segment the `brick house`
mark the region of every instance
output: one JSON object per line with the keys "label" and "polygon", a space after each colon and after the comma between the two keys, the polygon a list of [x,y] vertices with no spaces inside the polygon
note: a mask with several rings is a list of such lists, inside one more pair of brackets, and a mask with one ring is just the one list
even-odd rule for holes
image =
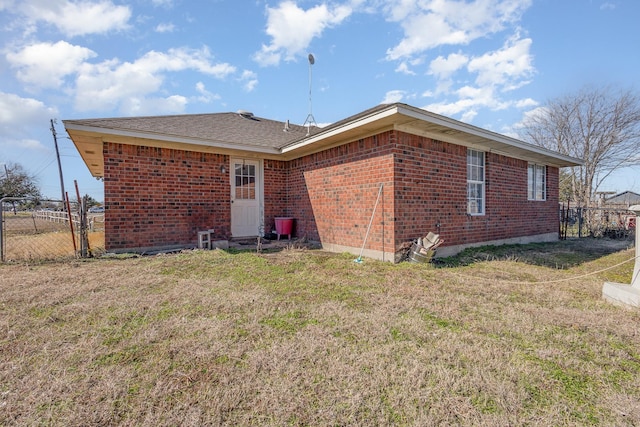
{"label": "brick house", "polygon": [[104,178],[106,250],[116,252],[195,247],[199,230],[214,229],[216,240],[260,235],[273,231],[275,217],[294,217],[296,235],[319,241],[326,250],[359,254],[370,220],[372,224],[363,255],[396,262],[401,246],[433,230],[445,240],[437,254],[450,255],[470,246],[556,240],[558,236],[558,168],[580,165],[581,161],[530,144],[404,104],[383,104],[323,128],[309,128],[256,117],[247,112],[103,119],[64,120],[66,129],[93,176]]}

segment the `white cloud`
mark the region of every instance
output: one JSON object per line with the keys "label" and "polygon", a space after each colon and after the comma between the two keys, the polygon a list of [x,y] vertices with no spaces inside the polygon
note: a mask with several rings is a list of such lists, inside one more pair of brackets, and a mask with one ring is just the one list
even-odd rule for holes
{"label": "white cloud", "polygon": [[[480,108],[487,108],[496,111],[512,107],[526,108],[537,104],[531,99],[504,101],[502,94],[528,84],[531,77],[535,72],[532,56],[530,52],[532,41],[528,38],[520,39],[518,33],[508,39],[501,48],[473,57],[460,53],[451,54],[447,57],[440,56],[431,62],[428,73],[436,77],[436,95],[446,95],[455,96],[454,100],[444,100],[425,107],[437,113],[453,116],[460,115],[462,121],[472,121]],[[454,75],[457,79],[456,83],[463,81],[468,82],[463,86],[454,89]],[[472,85],[468,83],[471,79],[475,80]]]}
{"label": "white cloud", "polygon": [[23,48],[18,51],[7,53],[6,58],[13,68],[17,68],[17,77],[22,81],[35,87],[54,88],[62,85],[64,77],[75,73],[79,66],[88,59],[96,56],[96,53],[89,49],[79,46],[72,45],[64,41],[53,43],[44,42],[30,45]]}
{"label": "white cloud", "polygon": [[388,2],[386,9],[388,20],[400,23],[404,31],[404,38],[394,47],[387,50],[387,59],[392,60],[411,57],[430,49],[445,45],[465,45],[476,39],[501,31],[509,24],[518,21],[523,13],[531,4],[533,0],[475,0],[470,2],[463,0],[429,0],[425,1],[409,0],[393,0]]}
{"label": "white cloud", "polygon": [[464,99],[453,102],[443,102],[430,104],[423,107],[426,110],[431,111],[435,113],[447,116],[452,117],[457,115],[476,106],[476,102],[471,99]]}
{"label": "white cloud", "polygon": [[416,0],[390,0],[383,3],[383,8],[388,17],[389,20],[393,22],[399,22],[405,20],[407,17],[416,12],[416,8],[418,7]]}
{"label": "white cloud", "polygon": [[155,97],[145,98],[131,97],[126,99],[122,102],[120,110],[124,115],[131,116],[140,116],[160,113],[165,114],[178,114],[183,113],[188,102],[186,97],[178,95],[173,95],[165,98]]}
{"label": "white cloud", "polygon": [[7,146],[11,145],[18,146],[22,148],[42,148],[41,144],[31,138],[27,137],[33,128],[47,128],[49,125],[48,121],[59,113],[56,109],[48,107],[42,102],[32,98],[25,98],[10,93],[0,92],[0,133],[3,137],[0,140],[0,146]]}
{"label": "white cloud", "polygon": [[18,9],[24,16],[34,22],[44,22],[55,27],[65,35],[71,37],[92,34],[102,34],[114,31],[124,30],[128,28],[128,22],[132,14],[131,10],[128,6],[116,5],[108,0],[95,1],[85,0],[76,1],[64,0],[26,0],[18,4]]}
{"label": "white cloud", "polygon": [[170,33],[174,31],[175,29],[175,25],[171,23],[161,23],[156,26],[155,31],[159,33]]}
{"label": "white cloud", "polygon": [[111,110],[115,108],[122,102],[128,98],[133,98],[155,92],[159,89],[163,81],[161,76],[156,75],[157,69],[146,69],[141,64],[133,63],[121,63],[116,59],[96,64],[84,64],[80,69],[76,84],[76,91],[75,108],[81,111],[98,110]]}
{"label": "white cloud", "polygon": [[427,110],[440,114],[452,117],[460,114],[461,120],[470,122],[477,114],[479,108],[488,108],[492,110],[501,110],[506,108],[510,105],[508,102],[500,101],[495,95],[494,88],[490,86],[482,87],[477,87],[465,86],[454,92],[458,99],[456,101],[448,102],[444,101],[430,104],[424,107]]}
{"label": "white cloud", "polygon": [[447,57],[439,56],[430,62],[427,74],[436,77],[437,81],[435,90],[435,94],[445,94],[450,92],[454,82],[452,77],[455,73],[464,68],[467,64],[469,60],[468,56],[460,53],[452,53]]}
{"label": "white cloud", "polygon": [[[17,152],[24,156],[26,152],[26,156],[37,155],[44,152],[46,154],[51,152],[51,148],[39,140],[30,138],[20,138],[16,139],[8,138],[5,134],[1,140],[0,138],[0,148],[8,154],[0,159],[0,165],[2,165],[2,160],[13,160]],[[46,129],[47,122],[43,122],[41,128]]]}
{"label": "white cloud", "polygon": [[548,107],[540,106],[524,112],[520,121],[515,123],[509,127],[505,128],[502,133],[504,133],[517,138],[520,131],[526,127],[526,124],[537,117],[542,117],[548,113],[547,108]]}
{"label": "white cloud", "polygon": [[476,83],[479,85],[499,85],[503,86],[504,90],[512,90],[529,82],[524,79],[529,78],[534,72],[530,50],[532,40],[528,38],[520,39],[517,36],[507,41],[503,47],[499,50],[487,53],[470,61],[468,68],[469,72],[477,73]]}
{"label": "white cloud", "polygon": [[399,72],[408,75],[416,75],[416,73],[410,69],[408,64],[406,61],[402,61],[394,71]]}
{"label": "white cloud", "polygon": [[[97,110],[110,110],[119,106],[126,112],[143,111],[149,111],[147,104],[143,101],[145,97],[160,91],[164,82],[166,72],[175,72],[191,70],[210,75],[216,78],[223,79],[236,71],[235,67],[225,63],[213,64],[208,49],[204,48],[199,50],[179,49],[171,49],[165,53],[153,51],[149,52],[134,62],[121,62],[116,59],[107,61],[97,64],[84,64],[80,67],[77,80],[75,104],[76,108],[82,111]],[[173,112],[183,103],[184,98],[169,97],[157,99],[158,111]],[[129,103],[128,99],[134,100]]]}
{"label": "white cloud", "polygon": [[254,90],[258,83],[257,73],[245,69],[239,79],[240,82],[243,82],[243,86],[246,92],[250,92]]}
{"label": "white cloud", "polygon": [[263,45],[260,51],[254,53],[254,60],[263,66],[277,65],[282,60],[291,61],[301,54],[305,53],[311,42],[315,37],[320,37],[325,29],[336,26],[350,16],[353,11],[351,7],[346,5],[330,6],[322,3],[307,10],[298,7],[294,1],[284,1],[274,8],[267,7],[267,25],[266,32],[272,39],[270,45]]}
{"label": "white cloud", "polygon": [[[388,59],[393,60],[409,57],[438,46],[448,44],[452,45],[468,43],[469,39],[463,31],[454,29],[441,17],[434,14],[417,14],[419,15],[409,17],[401,24],[404,29],[405,37],[398,45],[393,48],[387,50],[387,55]],[[425,31],[426,27],[430,31]]]}
{"label": "white cloud", "polygon": [[525,99],[518,100],[515,102],[515,106],[520,109],[534,107],[540,104],[536,101],[530,98]]}
{"label": "white cloud", "polygon": [[526,111],[523,115],[523,122],[526,121],[541,117],[547,116],[549,112],[548,108],[544,106],[540,106],[542,107],[537,107],[528,111]]}
{"label": "white cloud", "polygon": [[406,91],[400,90],[391,90],[393,91],[388,91],[385,95],[385,97],[381,103],[382,104],[390,104],[398,102],[400,102],[404,99],[406,95]]}
{"label": "white cloud", "polygon": [[476,87],[468,86],[464,86],[454,92],[457,100],[448,102],[444,101],[430,104],[423,107],[425,109],[440,114],[452,117],[460,116],[460,120],[467,122],[471,122],[478,113],[479,110],[484,108],[496,111],[504,110],[511,107],[526,108],[537,105],[537,102],[529,98],[518,100],[503,100],[496,94],[493,86]]}
{"label": "white cloud", "polygon": [[197,82],[195,87],[196,91],[200,94],[196,99],[197,101],[205,103],[210,103],[215,100],[219,100],[221,98],[220,95],[215,94],[207,90],[203,82]]}
{"label": "white cloud", "polygon": [[477,110],[473,109],[470,109],[463,114],[460,119],[463,122],[469,123],[473,121],[473,120],[476,116],[478,114]]}
{"label": "white cloud", "polygon": [[468,63],[469,59],[466,55],[459,53],[452,53],[447,57],[439,56],[430,62],[428,74],[433,75],[441,79],[447,79],[454,73],[463,67]]}
{"label": "white cloud", "polygon": [[474,107],[478,107],[480,106],[489,108],[495,111],[506,109],[510,105],[510,101],[501,101],[498,96],[496,96],[494,87],[488,86],[476,87],[468,86],[464,86],[456,91],[456,95],[463,100],[469,100]]}
{"label": "white cloud", "polygon": [[206,47],[199,50],[180,48],[169,49],[167,53],[151,51],[144,55],[133,64],[135,69],[161,71],[180,71],[190,69],[219,78],[223,78],[235,72],[236,68],[226,63],[212,64],[210,51]]}

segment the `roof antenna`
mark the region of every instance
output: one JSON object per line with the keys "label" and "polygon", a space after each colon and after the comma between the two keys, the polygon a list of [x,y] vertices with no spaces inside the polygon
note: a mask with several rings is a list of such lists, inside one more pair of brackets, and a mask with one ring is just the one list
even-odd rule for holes
{"label": "roof antenna", "polygon": [[311,126],[318,127],[312,112],[312,66],[315,62],[315,57],[311,54],[308,55],[309,67],[309,113],[303,125],[307,127],[307,137],[310,133]]}

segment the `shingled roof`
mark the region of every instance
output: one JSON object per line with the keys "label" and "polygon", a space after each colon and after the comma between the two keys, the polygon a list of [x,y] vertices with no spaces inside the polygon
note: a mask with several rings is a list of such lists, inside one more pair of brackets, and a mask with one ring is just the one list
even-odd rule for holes
{"label": "shingled roof", "polygon": [[611,205],[616,204],[629,206],[634,205],[640,203],[640,194],[630,191],[626,191],[619,193],[610,197],[605,200],[606,204]]}
{"label": "shingled roof", "polygon": [[239,155],[258,155],[264,158],[289,160],[388,130],[398,130],[480,150],[494,152],[512,157],[559,167],[581,165],[582,161],[503,135],[401,103],[391,104],[382,104],[322,128],[301,126],[254,116],[245,112],[114,118],[67,120],[63,122],[68,133],[92,174],[97,177],[103,176],[103,143],[107,142]]}
{"label": "shingled roof", "polygon": [[182,140],[214,141],[222,143],[247,145],[251,146],[277,148],[291,143],[307,136],[307,127],[291,124],[287,125],[283,122],[258,117],[243,111],[236,113],[218,113],[137,117],[65,120],[64,124],[67,129],[80,127],[98,130],[102,129],[107,133],[125,132],[129,134],[144,135],[148,137],[161,136],[165,139],[169,137]]}

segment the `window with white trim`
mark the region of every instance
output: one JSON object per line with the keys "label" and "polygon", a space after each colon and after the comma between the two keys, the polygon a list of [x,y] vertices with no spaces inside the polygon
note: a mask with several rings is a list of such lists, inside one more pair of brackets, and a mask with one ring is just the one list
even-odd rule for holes
{"label": "window with white trim", "polygon": [[485,212],[485,152],[468,149],[467,154],[467,213],[471,215],[483,215]]}
{"label": "window with white trim", "polygon": [[546,200],[546,166],[542,165],[534,164],[530,163],[528,166],[528,200],[542,201]]}

